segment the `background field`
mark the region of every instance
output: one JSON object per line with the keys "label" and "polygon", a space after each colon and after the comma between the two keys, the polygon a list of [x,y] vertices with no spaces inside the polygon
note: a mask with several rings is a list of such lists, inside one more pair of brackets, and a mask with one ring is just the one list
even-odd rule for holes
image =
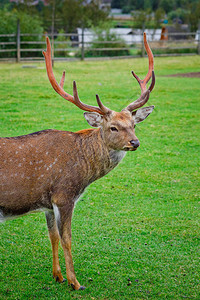
{"label": "background field", "polygon": [[[7,299],[188,299],[200,299],[199,286],[199,184],[199,134],[200,78],[184,78],[164,77],[169,74],[199,71],[200,56],[191,57],[155,58],[156,85],[149,102],[157,107],[149,118],[135,128],[141,145],[135,153],[129,153],[118,167],[109,174],[89,187],[75,208],[72,227],[73,241],[73,256],[77,279],[88,288],[84,291],[74,292],[66,284],[55,283],[51,274],[51,249],[43,213],[37,213],[0,224],[0,299]],[[15,136],[49,128],[75,131],[88,127],[82,112],[76,107],[57,96],[49,84],[43,63],[35,64],[36,68],[25,68],[20,64],[0,64],[1,91],[0,96],[0,136]],[[55,72],[59,82],[63,68],[67,71],[65,89],[72,93],[72,80],[76,79],[80,98],[88,104],[95,104],[95,94],[98,93],[106,106],[118,111],[139,95],[139,87],[129,71],[133,70],[142,78],[147,70],[147,59],[130,59],[114,61],[56,63]],[[61,265],[64,275],[65,267],[63,254],[60,247]]]}

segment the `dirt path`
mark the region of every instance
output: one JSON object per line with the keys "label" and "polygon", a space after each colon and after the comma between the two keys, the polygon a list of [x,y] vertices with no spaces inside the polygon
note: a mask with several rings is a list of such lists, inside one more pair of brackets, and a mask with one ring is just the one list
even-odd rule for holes
{"label": "dirt path", "polygon": [[183,77],[196,78],[200,78],[200,72],[192,72],[190,73],[186,73],[174,74],[168,75],[165,77]]}

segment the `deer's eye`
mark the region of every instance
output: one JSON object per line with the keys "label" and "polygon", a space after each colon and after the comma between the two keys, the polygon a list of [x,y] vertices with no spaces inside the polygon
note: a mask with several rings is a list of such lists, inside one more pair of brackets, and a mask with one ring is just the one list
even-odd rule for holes
{"label": "deer's eye", "polygon": [[111,131],[115,132],[113,131],[118,132],[118,129],[115,127],[113,126],[109,129],[111,129]]}

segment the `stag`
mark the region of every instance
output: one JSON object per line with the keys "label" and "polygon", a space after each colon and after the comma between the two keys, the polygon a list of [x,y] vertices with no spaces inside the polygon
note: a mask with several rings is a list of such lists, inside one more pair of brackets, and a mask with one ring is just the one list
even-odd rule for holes
{"label": "stag", "polygon": [[[60,96],[74,104],[84,111],[84,116],[88,123],[94,128],[73,132],[53,130],[45,130],[21,136],[0,138],[0,220],[16,217],[40,209],[45,210],[47,224],[52,247],[53,261],[53,277],[60,283],[64,281],[59,263],[58,246],[60,240],[64,252],[68,284],[75,290],[82,290],[86,287],[80,285],[76,278],[71,253],[71,223],[72,215],[75,204],[88,185],[105,175],[118,165],[128,151],[135,151],[140,145],[139,141],[135,134],[134,126],[144,120],[153,110],[155,106],[144,107],[155,84],[155,78],[153,68],[153,55],[144,34],[144,44],[149,58],[149,70],[143,81],[133,72],[132,73],[140,85],[141,95],[138,99],[130,104],[120,112],[116,112],[104,106],[97,94],[96,97],[98,107],[85,104],[79,98],[75,81],[73,83],[73,96],[67,93],[63,88],[65,73],[64,71],[59,85],[53,74],[51,59],[51,45],[47,36],[47,49],[44,54],[49,81],[54,89]],[[145,87],[150,79],[152,79],[149,88]]]}

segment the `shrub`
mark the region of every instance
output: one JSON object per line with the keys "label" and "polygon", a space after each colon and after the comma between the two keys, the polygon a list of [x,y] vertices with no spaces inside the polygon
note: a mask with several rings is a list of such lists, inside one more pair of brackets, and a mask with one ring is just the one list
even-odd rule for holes
{"label": "shrub", "polygon": [[[91,43],[90,48],[84,52],[86,57],[113,56],[117,56],[130,55],[130,52],[128,48],[127,50],[127,45],[124,40],[120,38],[117,34],[111,32],[110,28],[106,28],[105,30],[102,30],[102,28],[98,28],[94,30],[93,29],[95,38]],[[104,48],[102,50],[98,49],[100,48]]]}
{"label": "shrub", "polygon": [[[42,26],[42,22],[37,15],[31,16],[24,12],[19,12],[16,10],[10,11],[5,8],[0,11],[1,27],[0,25],[0,34],[4,34],[7,35],[12,34],[16,34],[17,30],[17,21],[20,20],[20,30],[21,34],[31,34],[26,36],[21,36],[21,42],[30,41],[42,41],[42,35],[44,31]],[[16,57],[16,44],[12,45],[6,45],[6,49],[13,49],[13,51],[5,53],[5,52],[0,53],[0,57]],[[1,37],[1,42],[16,42],[16,35],[13,36]],[[22,44],[20,48],[32,48],[32,45],[28,44]],[[22,52],[24,56],[30,55],[30,52]],[[41,45],[37,44],[33,47],[41,49]],[[5,45],[0,45],[0,49],[5,49]],[[38,56],[42,55],[37,51]],[[35,34],[32,36],[30,35]]]}
{"label": "shrub", "polygon": [[[62,28],[59,32],[59,33],[55,41],[54,47],[56,55],[56,56],[61,57],[65,57],[69,56],[69,52],[71,50],[67,48],[71,48],[71,43],[70,38],[65,36],[64,33],[65,33],[63,29]],[[66,49],[64,50],[56,50],[58,49]]]}

